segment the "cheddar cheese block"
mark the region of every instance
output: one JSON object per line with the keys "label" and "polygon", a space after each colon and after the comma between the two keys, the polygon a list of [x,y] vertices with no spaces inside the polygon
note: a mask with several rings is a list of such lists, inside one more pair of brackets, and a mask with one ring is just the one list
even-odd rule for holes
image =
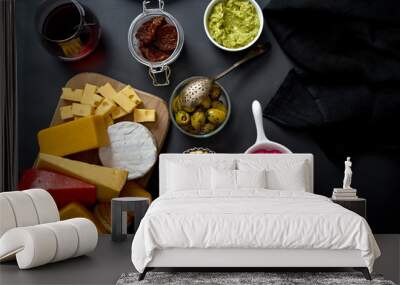
{"label": "cheddar cheese block", "polygon": [[56,126],[41,130],[38,134],[38,139],[40,150],[40,152],[55,155],[63,156],[83,151],[97,148],[108,145],[109,141],[107,131],[107,124],[102,116],[90,116],[78,120],[65,123]]}
{"label": "cheddar cheese block", "polygon": [[148,198],[150,203],[152,200],[152,195],[138,184],[134,181],[127,181],[125,185],[120,193],[119,197],[141,197]]}
{"label": "cheddar cheese block", "polygon": [[126,181],[128,173],[127,171],[121,169],[111,168],[95,165],[73,160],[68,159],[57,156],[41,153],[40,152],[37,163],[37,168],[44,169],[61,173],[65,175],[73,177],[85,182],[95,185],[97,189],[97,201],[108,202],[113,198],[118,196]]}
{"label": "cheddar cheese block", "polygon": [[134,112],[134,122],[139,122],[137,123],[146,122],[155,122],[156,120],[156,111],[153,109],[135,109]]}
{"label": "cheddar cheese block", "polygon": [[79,218],[79,217],[88,219],[92,221],[95,224],[97,229],[99,233],[103,233],[104,234],[109,233],[95,217],[92,212],[91,212],[86,208],[80,204],[75,202],[69,204],[62,208],[59,212],[60,216],[60,220],[66,220],[74,218]]}
{"label": "cheddar cheese block", "polygon": [[109,233],[111,233],[111,203],[98,203],[95,207],[93,211],[93,213],[95,217],[100,223],[103,228]]}

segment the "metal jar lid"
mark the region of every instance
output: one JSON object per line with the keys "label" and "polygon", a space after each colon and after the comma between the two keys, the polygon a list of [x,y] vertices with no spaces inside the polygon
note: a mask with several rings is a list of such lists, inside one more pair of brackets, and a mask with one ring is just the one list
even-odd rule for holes
{"label": "metal jar lid", "polygon": [[[134,58],[139,62],[149,67],[149,74],[153,81],[153,86],[167,86],[170,82],[169,80],[171,72],[169,65],[177,59],[182,49],[184,41],[184,32],[182,27],[178,21],[170,14],[164,10],[164,0],[158,0],[158,7],[154,8],[147,8],[151,1],[143,1],[143,12],[136,17],[131,23],[128,34],[128,44],[129,50]],[[177,45],[170,57],[163,61],[155,62],[150,61],[143,56],[139,48],[139,42],[135,36],[138,30],[142,25],[142,24],[156,16],[164,16],[167,22],[175,26],[177,30],[178,40]],[[165,78],[160,82],[157,78],[162,76]]]}

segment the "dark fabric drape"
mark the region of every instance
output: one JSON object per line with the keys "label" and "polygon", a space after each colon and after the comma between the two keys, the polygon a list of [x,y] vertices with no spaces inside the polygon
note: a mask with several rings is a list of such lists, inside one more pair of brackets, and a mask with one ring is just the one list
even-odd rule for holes
{"label": "dark fabric drape", "polygon": [[334,151],[353,152],[366,149],[399,150],[400,142],[398,132],[400,121],[400,1],[394,0],[371,1],[367,0],[312,1],[300,0],[272,0],[264,11],[266,21],[284,52],[291,58],[296,68],[290,71],[280,88],[264,110],[264,116],[283,126],[308,130],[318,137],[326,148]]}
{"label": "dark fabric drape", "polygon": [[0,66],[1,70],[0,77],[0,191],[15,190],[15,185],[17,177],[17,154],[16,107],[17,103],[16,96],[16,75],[15,62],[16,58],[15,37],[15,4],[13,0],[0,1],[0,13],[1,17],[0,36]]}

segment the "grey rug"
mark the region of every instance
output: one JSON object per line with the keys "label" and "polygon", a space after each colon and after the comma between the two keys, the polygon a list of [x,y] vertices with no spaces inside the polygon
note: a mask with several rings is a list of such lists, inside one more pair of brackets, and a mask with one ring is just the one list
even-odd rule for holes
{"label": "grey rug", "polygon": [[314,284],[341,285],[357,285],[361,284],[376,285],[396,285],[392,281],[384,280],[382,276],[378,275],[372,275],[373,281],[366,280],[361,273],[357,272],[148,272],[144,280],[138,281],[138,273],[134,273],[122,274],[116,285],[142,285],[153,284],[162,285],[166,284],[173,285],[199,284],[226,285],[242,285],[253,284],[282,285]]}

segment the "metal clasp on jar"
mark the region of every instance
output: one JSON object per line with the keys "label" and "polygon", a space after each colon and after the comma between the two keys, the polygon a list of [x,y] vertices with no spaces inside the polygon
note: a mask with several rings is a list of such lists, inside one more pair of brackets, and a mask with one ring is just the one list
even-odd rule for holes
{"label": "metal clasp on jar", "polygon": [[[148,4],[151,4],[152,1],[150,0],[145,0],[147,1],[143,1],[143,13],[147,13],[148,10],[152,10],[147,7]],[[164,1],[162,0],[158,0],[158,9],[160,10],[164,10]]]}
{"label": "metal clasp on jar", "polygon": [[[152,79],[153,83],[153,85],[157,87],[160,86],[167,86],[170,84],[170,80],[171,70],[169,66],[165,65],[158,67],[149,67],[149,75]],[[161,77],[164,76],[164,78],[161,82],[157,79]]]}

